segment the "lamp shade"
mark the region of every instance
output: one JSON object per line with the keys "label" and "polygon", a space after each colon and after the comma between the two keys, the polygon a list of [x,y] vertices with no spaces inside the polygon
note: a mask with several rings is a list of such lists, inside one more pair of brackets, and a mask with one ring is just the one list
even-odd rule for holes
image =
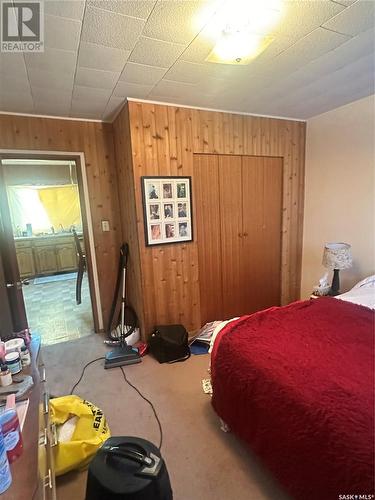
{"label": "lamp shade", "polygon": [[352,265],[351,246],[346,243],[327,243],[324,248],[323,259],[323,263],[324,267],[331,269],[338,269],[340,270],[350,268]]}

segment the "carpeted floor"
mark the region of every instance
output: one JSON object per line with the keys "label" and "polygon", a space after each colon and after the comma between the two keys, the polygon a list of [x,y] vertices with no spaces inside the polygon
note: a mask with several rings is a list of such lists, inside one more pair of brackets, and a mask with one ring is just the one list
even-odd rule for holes
{"label": "carpeted floor", "polygon": [[[125,367],[128,378],[153,402],[162,424],[164,435],[162,453],[168,468],[174,493],[174,500],[287,500],[286,496],[272,478],[245,446],[231,434],[220,430],[219,421],[210,404],[210,396],[204,394],[201,387],[201,378],[207,378],[208,355],[191,356],[187,362],[161,365],[147,355],[141,364]],[[119,368],[104,370],[102,360],[87,368],[84,378],[75,393],[97,404],[104,411],[113,435],[130,435],[141,436],[157,444],[159,440],[158,428],[150,407],[124,381]],[[47,370],[47,379],[50,392],[55,396],[68,394],[72,386],[79,378],[83,365],[94,358],[104,355],[107,350],[98,334],[89,337],[42,348],[42,354]],[[71,473],[58,479],[58,500],[80,500],[85,498],[86,473]]]}

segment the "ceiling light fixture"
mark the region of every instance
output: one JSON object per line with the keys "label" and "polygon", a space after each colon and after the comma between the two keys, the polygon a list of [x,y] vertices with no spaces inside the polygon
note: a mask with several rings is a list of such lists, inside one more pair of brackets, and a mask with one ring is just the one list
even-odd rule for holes
{"label": "ceiling light fixture", "polygon": [[226,2],[219,8],[209,24],[206,27],[205,31],[211,39],[215,41],[215,45],[212,51],[208,56],[206,60],[210,62],[232,64],[247,64],[261,53],[275,39],[269,34],[279,21],[282,13],[282,0],[232,0]]}

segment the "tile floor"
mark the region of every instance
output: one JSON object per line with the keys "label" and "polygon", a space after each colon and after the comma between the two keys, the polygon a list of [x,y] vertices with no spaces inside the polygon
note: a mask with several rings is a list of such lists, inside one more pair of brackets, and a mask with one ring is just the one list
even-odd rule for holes
{"label": "tile floor", "polygon": [[75,293],[76,280],[72,279],[61,281],[39,284],[35,284],[31,279],[29,285],[23,287],[24,298],[25,302],[28,321],[31,331],[41,335],[43,345],[49,345],[80,338],[90,334],[94,332],[92,312],[87,274],[85,274],[83,279],[82,288],[82,303],[76,306]]}

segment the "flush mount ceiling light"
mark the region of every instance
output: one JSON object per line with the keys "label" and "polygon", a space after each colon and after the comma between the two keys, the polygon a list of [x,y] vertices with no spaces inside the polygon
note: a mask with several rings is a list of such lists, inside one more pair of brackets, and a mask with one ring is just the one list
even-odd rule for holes
{"label": "flush mount ceiling light", "polygon": [[275,39],[269,34],[279,21],[282,13],[282,0],[232,0],[223,3],[205,29],[205,33],[214,41],[215,45],[212,51],[205,61],[226,64],[248,64],[263,51]]}

